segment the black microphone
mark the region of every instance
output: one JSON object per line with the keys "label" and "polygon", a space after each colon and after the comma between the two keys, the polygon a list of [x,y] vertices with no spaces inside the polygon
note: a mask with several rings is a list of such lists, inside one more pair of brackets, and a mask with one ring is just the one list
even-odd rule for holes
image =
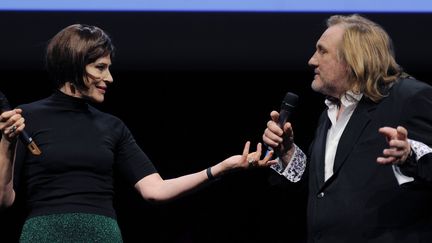
{"label": "black microphone", "polygon": [[[298,102],[299,97],[295,94],[290,92],[287,92],[281,104],[279,115],[278,123],[279,127],[283,128],[283,126],[287,121],[291,119],[292,114],[293,114]],[[278,174],[274,173],[271,173],[268,179],[270,185],[274,186],[278,186],[283,185],[286,183],[286,179],[282,179],[282,177],[280,176],[275,176]],[[277,149],[276,148],[274,156],[279,157],[281,156],[281,151]],[[269,152],[273,150],[272,148],[268,146],[267,148],[266,157]]]}
{"label": "black microphone", "polygon": [[[27,133],[24,129],[19,135],[21,142],[25,144],[33,155],[40,155],[41,153],[41,151],[33,140]],[[9,103],[5,95],[0,91],[0,112],[11,110]]]}
{"label": "black microphone", "polygon": [[279,115],[278,125],[282,128],[285,123],[289,120],[294,110],[297,105],[298,101],[298,95],[295,94],[290,92],[287,92],[282,102],[280,110]]}
{"label": "black microphone", "polygon": [[[290,92],[287,92],[281,104],[281,106],[279,114],[278,124],[280,128],[283,128],[284,124],[290,119],[298,102],[298,95],[295,94]],[[269,147],[268,146],[267,150],[266,155],[273,149]],[[281,155],[279,153],[275,153],[276,157]]]}

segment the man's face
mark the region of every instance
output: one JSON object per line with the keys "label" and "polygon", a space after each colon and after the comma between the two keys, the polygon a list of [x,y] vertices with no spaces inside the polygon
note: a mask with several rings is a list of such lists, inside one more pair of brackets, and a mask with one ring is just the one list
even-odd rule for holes
{"label": "man's face", "polygon": [[314,67],[315,76],[311,86],[313,90],[320,93],[338,98],[347,91],[348,83],[348,67],[346,63],[338,58],[338,49],[341,45],[344,32],[343,26],[339,25],[335,25],[328,28],[321,36],[316,45],[316,51],[310,59],[308,64]]}

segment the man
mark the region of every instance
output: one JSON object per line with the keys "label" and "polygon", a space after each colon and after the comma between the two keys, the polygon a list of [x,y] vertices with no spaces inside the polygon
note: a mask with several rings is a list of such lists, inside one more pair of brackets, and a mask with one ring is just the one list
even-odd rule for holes
{"label": "man", "polygon": [[337,15],[329,18],[327,22],[327,28],[316,44],[316,51],[308,62],[314,69],[315,75],[311,86],[313,90],[326,96],[325,102],[328,107],[320,117],[317,129],[307,157],[293,142],[293,126],[288,121],[281,129],[277,124],[279,114],[275,110],[271,114],[271,118],[263,135],[263,141],[276,151],[278,164],[271,167],[292,182],[308,180],[308,242],[432,242],[432,137],[432,87],[407,76],[395,61],[391,40],[385,30],[377,24],[359,15],[341,16]]}

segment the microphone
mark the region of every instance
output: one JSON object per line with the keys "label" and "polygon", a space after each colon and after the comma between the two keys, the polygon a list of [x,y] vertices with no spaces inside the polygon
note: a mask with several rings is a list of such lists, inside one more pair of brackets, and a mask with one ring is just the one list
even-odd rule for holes
{"label": "microphone", "polygon": [[[290,92],[287,92],[281,104],[280,110],[279,113],[278,126],[283,129],[283,126],[291,117],[298,102],[299,97],[295,94]],[[277,177],[275,173],[272,173],[268,178],[270,185],[275,186],[281,185],[285,184],[285,179],[280,179],[283,177],[278,176]],[[279,150],[275,150],[275,154],[272,156],[280,157],[281,155]],[[267,148],[266,157],[270,151],[274,149],[268,146]]]}
{"label": "microphone", "polygon": [[278,125],[282,128],[285,123],[289,120],[298,102],[298,95],[295,94],[290,92],[287,92],[281,104],[279,115]]}
{"label": "microphone", "polygon": [[[19,135],[19,137],[22,143],[24,143],[33,155],[39,155],[41,154],[41,150],[39,148],[33,140],[27,133],[24,129]],[[7,111],[11,109],[8,101],[5,95],[0,91],[0,111],[2,112]]]}
{"label": "microphone", "polygon": [[[290,119],[298,102],[298,95],[295,94],[290,92],[287,92],[281,104],[281,106],[279,114],[278,124],[280,128],[283,128],[284,124]],[[267,149],[266,155],[273,149],[269,147]],[[276,154],[275,154],[275,155],[279,156]]]}

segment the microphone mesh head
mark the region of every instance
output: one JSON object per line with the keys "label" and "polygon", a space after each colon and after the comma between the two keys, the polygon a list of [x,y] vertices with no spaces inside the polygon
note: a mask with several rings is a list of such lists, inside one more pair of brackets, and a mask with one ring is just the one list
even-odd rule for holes
{"label": "microphone mesh head", "polygon": [[286,105],[293,107],[296,107],[299,98],[298,95],[294,94],[295,93],[287,92],[283,100],[283,104],[282,104],[283,106]]}

